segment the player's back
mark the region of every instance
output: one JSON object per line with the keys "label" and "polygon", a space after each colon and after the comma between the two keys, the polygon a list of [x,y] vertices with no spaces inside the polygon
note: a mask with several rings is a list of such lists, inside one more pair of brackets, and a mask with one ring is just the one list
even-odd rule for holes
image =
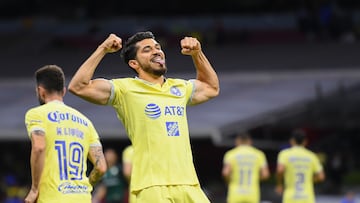
{"label": "player's back", "polygon": [[27,112],[25,117],[28,130],[29,133],[37,129],[45,132],[46,142],[45,162],[40,184],[40,191],[37,203],[47,202],[46,203],[56,202],[79,203],[91,203],[91,194],[92,188],[86,176],[87,166],[87,156],[90,144],[98,142],[98,136],[90,121],[86,117],[76,110],[58,101],[54,101],[31,109]]}
{"label": "player's back", "polygon": [[288,149],[281,151],[278,158],[278,164],[283,164],[285,167],[285,188],[283,200],[284,199],[283,203],[315,203],[314,187],[313,175],[313,174],[323,169],[319,161],[314,153],[307,149],[299,146],[295,146]]}
{"label": "player's back", "polygon": [[260,171],[262,167],[267,164],[265,156],[263,152],[249,145],[245,145],[233,149],[226,153],[224,158],[226,163],[231,165],[231,172],[229,185],[228,192],[228,202],[246,201],[251,202],[259,202],[260,196]]}

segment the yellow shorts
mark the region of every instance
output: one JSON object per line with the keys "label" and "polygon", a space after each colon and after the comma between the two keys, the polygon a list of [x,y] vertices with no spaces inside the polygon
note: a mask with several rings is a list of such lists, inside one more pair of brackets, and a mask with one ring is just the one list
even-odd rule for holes
{"label": "yellow shorts", "polygon": [[210,203],[210,201],[202,190],[199,185],[192,186],[190,185],[178,185],[174,186],[154,186],[135,192],[130,193],[130,203],[169,203]]}

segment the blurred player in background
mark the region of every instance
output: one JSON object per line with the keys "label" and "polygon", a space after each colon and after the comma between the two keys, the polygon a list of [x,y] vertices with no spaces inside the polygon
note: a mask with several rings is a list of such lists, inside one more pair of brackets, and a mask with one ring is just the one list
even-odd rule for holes
{"label": "blurred player in background", "polygon": [[292,134],[290,141],[291,147],[280,151],[278,155],[276,172],[277,180],[276,192],[281,195],[282,195],[283,203],[315,203],[314,183],[326,180],[325,179],[325,173],[319,159],[316,154],[306,148],[307,141],[305,132],[300,129],[296,129]]}
{"label": "blurred player in background", "polygon": [[346,191],[345,195],[343,197],[340,201],[339,203],[356,203],[356,193],[354,191],[350,190],[348,191]]}
{"label": "blurred player in background", "polygon": [[[122,153],[122,158],[123,170],[123,174],[127,181],[129,187],[130,184],[131,174],[133,162],[133,156],[134,150],[132,145],[127,145],[129,146],[125,147]],[[128,189],[127,198],[127,202],[130,202],[129,197],[130,199],[130,187],[126,188]]]}
{"label": "blurred player in background", "polygon": [[[36,91],[40,106],[29,109],[26,113],[25,118],[25,122],[28,134],[31,140],[31,153],[30,160],[32,181],[31,188],[25,199],[25,203],[56,203],[60,202],[73,203],[90,203],[93,186],[101,179],[107,168],[101,143],[98,135],[91,121],[85,116],[71,107],[64,104],[63,100],[66,90],[64,86],[65,81],[65,77],[61,68],[55,65],[47,65],[35,71],[36,84],[37,82]],[[87,158],[93,164],[93,168],[90,173],[89,177],[86,176],[87,168]]]}
{"label": "blurred player in background", "polygon": [[266,157],[264,153],[260,150],[252,146],[252,139],[248,133],[239,133],[235,139],[235,147],[224,154],[222,174],[228,185],[227,199],[227,203],[259,203],[261,199],[260,181],[267,179],[270,175]]}
{"label": "blurred player in background", "polygon": [[108,169],[103,177],[101,181],[96,188],[93,197],[93,203],[100,203],[102,200],[106,203],[124,203],[127,192],[127,182],[122,172],[122,166],[118,159],[118,155],[116,151],[111,148],[107,148],[104,153],[108,165]]}
{"label": "blurred player in background", "polygon": [[132,145],[127,145],[129,146],[125,147],[122,153],[122,158],[123,170],[123,174],[125,178],[126,178],[129,183],[130,181],[132,168],[133,156],[134,150]]}

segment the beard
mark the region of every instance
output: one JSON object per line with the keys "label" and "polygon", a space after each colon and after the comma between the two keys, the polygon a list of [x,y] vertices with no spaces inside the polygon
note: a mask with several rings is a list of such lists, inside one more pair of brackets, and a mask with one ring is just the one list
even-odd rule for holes
{"label": "beard", "polygon": [[45,103],[45,101],[41,98],[39,94],[37,94],[37,97],[40,105],[46,104]]}
{"label": "beard", "polygon": [[155,68],[150,65],[146,65],[140,64],[143,70],[148,73],[156,76],[163,76],[167,71],[166,65],[165,64],[161,65],[160,64],[160,68],[157,67]]}

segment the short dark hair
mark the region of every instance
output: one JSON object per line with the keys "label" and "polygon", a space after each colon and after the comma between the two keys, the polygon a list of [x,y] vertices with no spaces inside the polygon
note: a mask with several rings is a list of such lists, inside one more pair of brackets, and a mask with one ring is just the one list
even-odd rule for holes
{"label": "short dark hair", "polygon": [[136,43],[145,39],[155,39],[155,37],[152,32],[148,31],[143,31],[145,32],[138,32],[133,35],[127,39],[127,40],[123,46],[121,52],[121,56],[126,64],[128,64],[129,60],[135,59],[138,48],[136,45]]}
{"label": "short dark hair", "polygon": [[243,140],[243,141],[251,139],[251,135],[247,132],[239,132],[238,134],[237,132],[236,139],[238,139]]}
{"label": "short dark hair", "polygon": [[300,129],[297,129],[293,130],[293,131],[291,135],[291,137],[295,142],[297,144],[303,144],[306,139],[306,132],[305,134],[304,130]]}
{"label": "short dark hair", "polygon": [[35,73],[36,82],[38,86],[42,86],[45,89],[50,92],[63,92],[64,87],[65,83],[65,78],[63,70],[58,66],[56,65],[45,65],[37,70]]}

